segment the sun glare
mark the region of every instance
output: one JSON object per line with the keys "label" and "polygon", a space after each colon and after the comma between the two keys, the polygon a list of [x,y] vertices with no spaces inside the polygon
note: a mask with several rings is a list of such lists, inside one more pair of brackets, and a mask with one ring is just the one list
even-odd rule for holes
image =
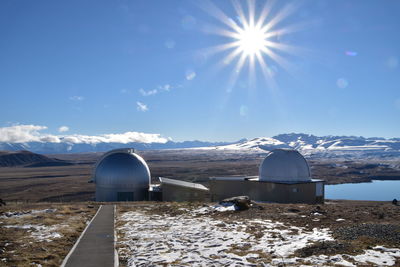
{"label": "sun glare", "polygon": [[248,28],[241,30],[237,37],[238,41],[238,46],[240,49],[242,53],[243,53],[247,56],[253,56],[256,54],[260,53],[266,45],[266,34],[260,29],[256,27],[248,27]]}
{"label": "sun glare", "polygon": [[275,2],[267,0],[262,8],[257,8],[260,12],[256,14],[256,2],[253,0],[247,0],[247,9],[243,9],[240,1],[232,1],[236,13],[236,17],[229,17],[211,1],[203,0],[200,6],[203,10],[223,23],[224,27],[217,26],[208,28],[208,33],[220,35],[229,38],[230,42],[213,47],[207,50],[211,53],[229,51],[222,61],[224,66],[234,63],[234,72],[231,83],[234,84],[241,71],[246,64],[249,66],[249,71],[250,77],[255,77],[256,69],[257,64],[267,81],[272,83],[277,65],[290,72],[291,64],[278,52],[293,53],[299,53],[298,47],[282,43],[279,38],[298,29],[300,25],[290,25],[277,29],[277,25],[280,25],[283,20],[293,13],[296,8],[293,4],[286,4],[279,10],[272,12],[273,6]]}

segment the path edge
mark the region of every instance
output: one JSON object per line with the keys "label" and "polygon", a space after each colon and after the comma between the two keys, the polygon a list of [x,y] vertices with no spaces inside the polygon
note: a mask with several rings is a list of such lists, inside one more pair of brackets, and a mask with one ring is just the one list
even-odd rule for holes
{"label": "path edge", "polygon": [[68,260],[76,248],[80,241],[83,236],[95,218],[99,212],[103,205],[102,206],[101,204],[96,213],[93,217],[89,222],[77,240],[74,245],[71,249],[67,255],[64,259],[60,267],[65,267],[66,264]]}
{"label": "path edge", "polygon": [[114,223],[113,228],[114,226],[114,237],[113,241],[114,245],[114,267],[119,267],[119,257],[118,252],[116,248],[117,239],[117,235],[115,225],[117,214],[116,206],[114,203]]}

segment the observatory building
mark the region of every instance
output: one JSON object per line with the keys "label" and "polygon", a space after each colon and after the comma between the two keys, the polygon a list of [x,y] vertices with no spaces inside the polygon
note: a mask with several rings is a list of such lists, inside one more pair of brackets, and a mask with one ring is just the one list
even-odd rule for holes
{"label": "observatory building", "polygon": [[324,202],[324,181],[312,179],[309,166],[304,157],[297,150],[277,149],[270,152],[262,162],[259,168],[259,176],[240,176],[210,177],[209,188],[199,184],[167,178],[159,177],[160,185],[150,185],[151,178],[149,169],[145,161],[138,155],[134,153],[134,149],[116,149],[104,154],[95,165],[92,181],[96,186],[96,201],[135,201],[152,200],[175,201],[219,201],[226,198],[245,195],[256,201],[283,203],[307,203],[311,204]]}
{"label": "observatory building", "polygon": [[304,157],[296,150],[280,149],[275,149],[268,154],[259,167],[259,176],[242,176],[220,177],[211,177],[210,181],[211,201],[218,201],[230,197],[242,195],[246,195],[255,201],[259,201],[283,203],[323,203],[324,199],[324,181],[320,180],[312,179],[308,164]]}
{"label": "observatory building", "polygon": [[161,199],[164,201],[174,201],[178,202],[180,201],[201,202],[210,202],[210,190],[202,184],[194,183],[161,177],[159,177],[161,184],[162,195]]}
{"label": "observatory building", "polygon": [[134,149],[116,149],[106,153],[99,159],[94,168],[92,182],[94,182],[96,186],[96,201],[137,201],[148,200],[148,197],[150,185],[150,171],[145,161],[138,155],[134,153]]}

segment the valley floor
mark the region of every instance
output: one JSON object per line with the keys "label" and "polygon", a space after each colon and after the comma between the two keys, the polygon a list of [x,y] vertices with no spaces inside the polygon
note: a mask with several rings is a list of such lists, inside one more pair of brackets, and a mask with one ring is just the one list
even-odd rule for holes
{"label": "valley floor", "polygon": [[[88,154],[75,154],[53,155],[58,159],[70,162],[72,165],[65,166],[15,167],[0,167],[0,198],[6,201],[50,202],[89,201],[94,200],[95,185],[87,182],[91,179],[94,165],[102,153],[92,153]],[[193,182],[201,183],[207,186],[209,181],[209,177],[218,176],[243,175],[249,176],[258,175],[259,166],[266,154],[219,151],[179,150],[160,150],[156,151],[139,151],[139,153],[147,162],[151,171],[152,183],[159,183],[158,176]],[[372,161],[359,161],[324,159],[317,159],[309,160],[313,179],[323,179],[328,184],[335,184],[369,182],[373,179],[384,180],[400,180],[400,167],[397,161],[390,160]]]}

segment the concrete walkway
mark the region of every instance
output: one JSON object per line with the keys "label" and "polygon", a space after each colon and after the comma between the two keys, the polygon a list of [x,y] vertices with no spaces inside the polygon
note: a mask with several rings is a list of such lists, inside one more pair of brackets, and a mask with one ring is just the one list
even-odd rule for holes
{"label": "concrete walkway", "polygon": [[102,205],[97,212],[74,246],[64,260],[61,267],[104,267],[111,267],[119,265],[115,262],[114,241],[114,205]]}

